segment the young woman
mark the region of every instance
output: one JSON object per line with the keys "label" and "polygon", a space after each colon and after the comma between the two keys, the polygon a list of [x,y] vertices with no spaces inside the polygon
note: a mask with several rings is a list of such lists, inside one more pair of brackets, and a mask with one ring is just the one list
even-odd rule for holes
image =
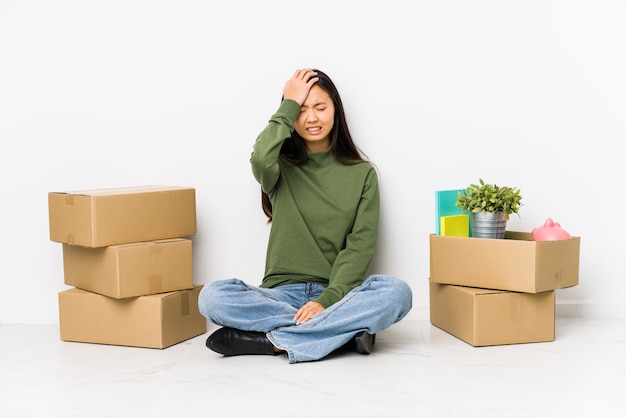
{"label": "young woman", "polygon": [[226,356],[264,354],[270,355],[287,354],[289,363],[320,360],[341,347],[348,346],[363,354],[371,353],[376,333],[401,320],[412,307],[412,294],[409,286],[400,279],[384,275],[365,276],[375,250],[379,217],[379,194],[377,173],[374,166],[366,160],[351,138],[339,93],[330,78],[320,70],[300,69],[285,83],[281,105],[256,140],[251,157],[252,172],[262,188],[262,207],[272,224],[267,249],[265,274],[260,286],[252,286],[238,279],[219,280],[205,285],[199,297],[200,312],[213,323],[223,326],[206,339],[207,348]]}

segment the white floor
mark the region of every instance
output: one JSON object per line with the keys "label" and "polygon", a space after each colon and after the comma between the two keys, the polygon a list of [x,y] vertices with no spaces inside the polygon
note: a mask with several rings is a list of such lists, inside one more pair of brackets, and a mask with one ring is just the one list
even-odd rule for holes
{"label": "white floor", "polygon": [[557,318],[555,342],[475,348],[434,327],[426,320],[405,320],[378,335],[374,352],[370,356],[349,353],[317,362],[289,365],[284,357],[254,356],[224,358],[205,348],[206,334],[163,350],[64,342],[58,338],[58,325],[0,325],[0,417],[91,417],[300,417],[552,417],[582,416],[605,417],[626,417],[626,319],[599,319]]}

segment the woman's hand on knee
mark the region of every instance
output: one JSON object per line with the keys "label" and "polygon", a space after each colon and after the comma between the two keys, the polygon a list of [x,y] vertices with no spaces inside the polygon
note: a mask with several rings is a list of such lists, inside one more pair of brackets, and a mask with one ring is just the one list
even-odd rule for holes
{"label": "woman's hand on knee", "polygon": [[295,315],[294,319],[297,325],[303,324],[307,322],[314,317],[326,309],[319,303],[314,301],[310,301],[301,307]]}

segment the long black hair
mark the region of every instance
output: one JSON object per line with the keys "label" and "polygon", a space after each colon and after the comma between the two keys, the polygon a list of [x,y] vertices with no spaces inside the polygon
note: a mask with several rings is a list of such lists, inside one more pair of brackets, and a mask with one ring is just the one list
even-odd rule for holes
{"label": "long black hair", "polygon": [[[312,69],[316,74],[319,79],[315,84],[320,87],[329,94],[333,102],[335,111],[334,116],[334,125],[329,135],[330,147],[330,151],[339,162],[346,165],[356,164],[360,162],[367,161],[367,157],[356,145],[353,140],[348,127],[342,102],[338,91],[335,85],[328,75],[321,71],[316,69]],[[291,135],[291,137],[284,141],[280,151],[279,157],[283,158],[293,164],[301,166],[308,162],[307,148],[304,139],[294,130]],[[266,193],[262,191],[261,201],[263,210],[268,218],[269,223],[272,219],[272,206],[269,198]]]}

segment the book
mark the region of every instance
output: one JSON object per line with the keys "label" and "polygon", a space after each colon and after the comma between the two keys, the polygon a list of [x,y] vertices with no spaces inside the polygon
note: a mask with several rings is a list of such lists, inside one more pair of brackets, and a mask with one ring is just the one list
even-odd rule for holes
{"label": "book", "polygon": [[460,207],[455,206],[455,204],[458,199],[458,193],[462,193],[464,189],[455,189],[453,190],[439,190],[435,192],[435,206],[436,234],[441,236],[441,217],[446,216],[460,215],[464,213]]}
{"label": "book", "polygon": [[444,216],[440,217],[440,236],[456,236],[469,237],[469,215],[465,213],[460,215],[456,215]]}

